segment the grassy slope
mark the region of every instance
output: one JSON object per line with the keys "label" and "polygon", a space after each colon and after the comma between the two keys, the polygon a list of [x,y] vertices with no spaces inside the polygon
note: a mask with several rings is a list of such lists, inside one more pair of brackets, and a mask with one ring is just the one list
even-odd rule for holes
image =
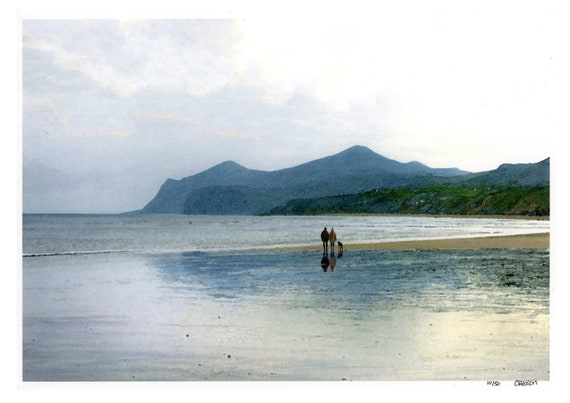
{"label": "grassy slope", "polygon": [[549,200],[549,187],[519,186],[495,186],[479,184],[471,186],[465,185],[451,185],[443,184],[416,188],[412,187],[405,187],[378,190],[356,194],[307,199],[292,200],[282,207],[272,210],[270,214],[296,214],[301,215],[351,213],[415,214],[456,215],[512,215],[545,216],[550,215]]}

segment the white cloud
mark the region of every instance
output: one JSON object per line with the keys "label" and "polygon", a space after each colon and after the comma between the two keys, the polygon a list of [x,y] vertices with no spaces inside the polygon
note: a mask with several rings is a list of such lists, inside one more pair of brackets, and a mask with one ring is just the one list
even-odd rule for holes
{"label": "white cloud", "polygon": [[[168,91],[183,89],[191,95],[203,95],[224,87],[232,78],[235,73],[233,64],[227,55],[231,55],[231,50],[224,50],[224,43],[216,38],[232,32],[231,27],[226,27],[227,23],[220,22],[219,31],[212,31],[212,22],[148,21],[25,21],[24,47],[48,53],[53,56],[53,63],[60,69],[79,72],[102,87],[124,97],[128,97],[148,88],[156,88]],[[65,33],[62,27],[66,27]]]}
{"label": "white cloud", "polygon": [[[561,44],[555,30],[549,25],[550,11],[547,7],[540,9],[517,3],[516,7],[482,4],[473,5],[442,3],[424,4],[399,2],[387,7],[381,4],[368,15],[323,17],[291,20],[287,18],[247,20],[242,63],[259,74],[259,85],[266,87],[267,99],[282,103],[298,91],[314,97],[335,111],[346,112],[360,103],[369,103],[376,99],[396,114],[391,118],[395,126],[417,118],[424,134],[435,134],[442,129],[455,131],[459,121],[470,135],[485,135],[481,131],[493,125],[507,125],[515,113],[526,119],[532,110],[535,114],[543,112],[544,101],[551,98],[553,88],[547,88],[552,81],[551,57],[557,50],[553,43]],[[473,122],[476,114],[483,117],[484,128]]]}

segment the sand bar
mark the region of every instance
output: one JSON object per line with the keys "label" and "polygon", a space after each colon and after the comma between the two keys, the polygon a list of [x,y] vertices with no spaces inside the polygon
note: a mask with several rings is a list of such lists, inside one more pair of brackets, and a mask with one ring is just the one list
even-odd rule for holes
{"label": "sand bar", "polygon": [[356,250],[373,249],[479,249],[502,248],[514,249],[535,248],[545,249],[549,248],[550,238],[549,233],[503,236],[479,237],[447,239],[404,241],[388,242],[369,244],[361,244],[349,245],[350,249]]}
{"label": "sand bar", "polygon": [[[344,244],[344,250],[423,250],[466,249],[494,249],[498,248],[509,249],[548,249],[550,244],[550,233],[538,233],[536,234],[513,235],[501,236],[477,237],[445,239],[421,240],[381,242],[374,243]],[[280,250],[321,250],[321,243],[314,244],[316,245],[297,247],[289,247],[277,248]]]}

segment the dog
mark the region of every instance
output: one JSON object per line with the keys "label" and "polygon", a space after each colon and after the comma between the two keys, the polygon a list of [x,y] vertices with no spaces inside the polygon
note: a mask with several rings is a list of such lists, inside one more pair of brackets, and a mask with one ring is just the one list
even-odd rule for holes
{"label": "dog", "polygon": [[343,243],[341,241],[337,241],[338,249],[338,257],[342,257],[343,251],[344,251],[343,247]]}

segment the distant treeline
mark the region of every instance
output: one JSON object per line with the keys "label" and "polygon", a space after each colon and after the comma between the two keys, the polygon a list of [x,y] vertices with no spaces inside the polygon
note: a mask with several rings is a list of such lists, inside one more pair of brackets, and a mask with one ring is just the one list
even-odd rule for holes
{"label": "distant treeline", "polygon": [[421,187],[414,187],[408,186],[389,189],[381,189],[355,194],[332,196],[316,198],[291,200],[284,206],[273,209],[267,214],[274,215],[307,215],[330,214],[364,214],[368,213],[387,214],[469,215],[509,215],[532,216],[550,216],[549,186],[489,185],[485,184],[469,185],[461,185],[441,184]]}

